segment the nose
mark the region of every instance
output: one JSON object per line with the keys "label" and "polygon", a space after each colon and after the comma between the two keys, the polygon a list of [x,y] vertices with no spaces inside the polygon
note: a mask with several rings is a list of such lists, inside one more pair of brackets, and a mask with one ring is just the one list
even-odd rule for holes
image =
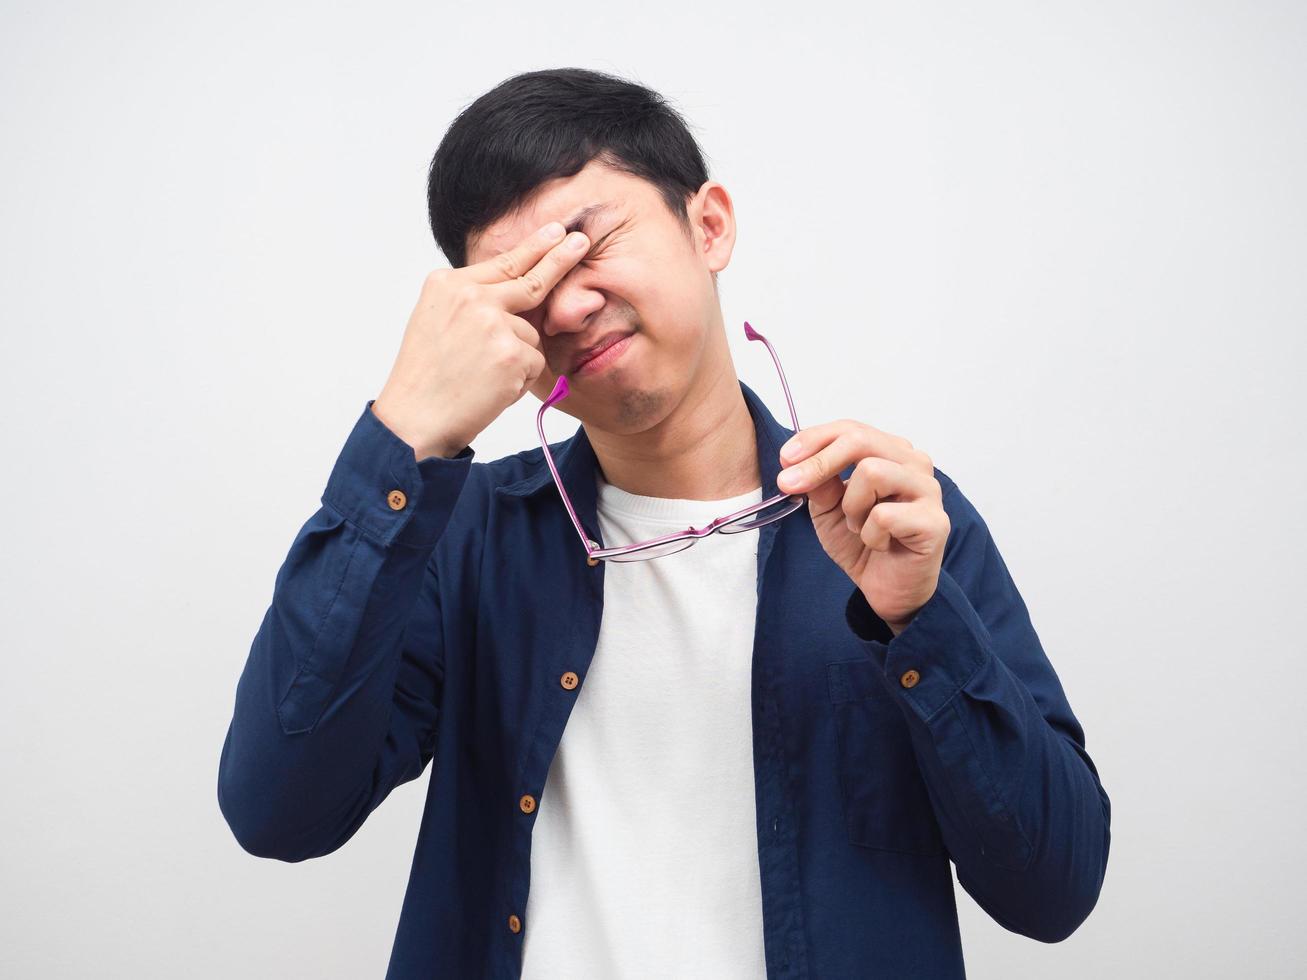
{"label": "nose", "polygon": [[558,282],[534,312],[534,321],[542,336],[551,337],[561,334],[584,333],[593,315],[604,307],[605,297],[602,291],[585,282],[582,274],[585,270],[572,269]]}

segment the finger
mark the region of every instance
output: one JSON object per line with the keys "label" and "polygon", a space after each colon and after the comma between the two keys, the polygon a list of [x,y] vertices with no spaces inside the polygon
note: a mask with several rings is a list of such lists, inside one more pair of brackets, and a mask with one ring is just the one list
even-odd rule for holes
{"label": "finger", "polygon": [[950,524],[946,513],[927,498],[913,501],[897,502],[882,502],[872,509],[867,522],[860,534],[861,539],[876,550],[887,551],[891,544],[883,536],[887,534],[910,550],[924,554],[929,552],[932,547],[942,547],[948,536]]}
{"label": "finger", "polygon": [[516,335],[524,342],[539,350],[541,349],[541,342],[539,332],[533,325],[522,317],[511,314],[506,314],[508,320]]}
{"label": "finger", "polygon": [[588,238],[581,232],[573,232],[564,241],[544,255],[534,266],[515,279],[489,285],[491,293],[498,296],[503,308],[514,313],[528,311],[540,305],[555,286],[576,264],[584,255],[589,244]]}
{"label": "finger", "polygon": [[543,354],[537,350],[525,352],[524,362],[524,380],[519,396],[532,386],[547,367],[547,362]]}
{"label": "finger", "polygon": [[901,456],[913,450],[912,443],[905,438],[853,419],[840,419],[834,421],[801,429],[797,432],[782,446],[781,459],[784,465],[799,461],[829,442],[837,434],[856,429],[877,440],[876,444],[882,446],[888,451],[875,453],[901,461]]}
{"label": "finger", "polygon": [[940,486],[936,480],[907,465],[873,455],[858,461],[848,482],[841,503],[849,527],[856,533],[865,523],[869,512],[887,498],[899,500],[912,500],[924,497],[938,499]]}
{"label": "finger", "polygon": [[[865,516],[857,523],[846,515],[846,523],[851,532],[859,536],[864,544],[876,550],[887,550],[889,543],[888,532],[881,530],[879,526],[867,520]],[[827,499],[820,504],[822,514],[838,507],[842,513],[846,513],[843,506],[843,497],[851,485],[851,480],[841,479],[824,485],[818,491],[819,496],[824,495]],[[831,485],[837,481],[841,488],[837,491]],[[814,499],[813,494],[809,494],[810,502]],[[832,487],[829,492],[826,487]],[[814,504],[813,511],[818,505]]]}
{"label": "finger", "polygon": [[461,276],[483,284],[489,284],[513,280],[535,265],[541,257],[563,240],[565,228],[558,222],[553,222],[527,235],[508,250],[477,263],[466,266],[458,271]]}
{"label": "finger", "polygon": [[796,436],[800,446],[793,455],[783,454],[780,460],[785,467],[778,476],[777,485],[780,490],[791,493],[804,493],[836,476],[848,465],[868,456],[880,456],[899,462],[906,462],[913,451],[907,441],[856,421],[839,420],[801,430]]}

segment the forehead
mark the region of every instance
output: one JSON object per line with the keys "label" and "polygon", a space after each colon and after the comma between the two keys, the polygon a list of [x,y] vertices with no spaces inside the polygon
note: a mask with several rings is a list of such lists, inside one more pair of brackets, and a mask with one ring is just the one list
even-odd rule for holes
{"label": "forehead", "polygon": [[583,230],[592,238],[622,218],[645,213],[657,193],[647,181],[612,169],[593,160],[575,175],[554,179],[545,183],[515,211],[503,216],[477,235],[469,237],[467,260],[470,265],[509,249],[553,219],[562,222],[568,231]]}

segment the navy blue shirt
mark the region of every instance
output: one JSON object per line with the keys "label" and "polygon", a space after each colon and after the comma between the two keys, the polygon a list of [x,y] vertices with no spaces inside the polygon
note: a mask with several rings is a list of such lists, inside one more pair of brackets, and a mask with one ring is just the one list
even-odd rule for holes
{"label": "navy blue shirt", "polygon": [[[293,862],[329,854],[347,842],[394,787],[431,770],[422,821],[386,978],[515,978],[520,976],[534,821],[549,792],[545,779],[597,645],[606,564],[590,565],[538,446],[489,463],[473,462],[474,450],[422,460],[374,415],[368,400],[334,465],[318,509],[299,530],[276,577],[272,597],[238,682],[218,772],[217,803],[240,846],[253,855]],[[768,978],[963,978],[964,970],[952,877],[1002,927],[1043,942],[1060,942],[1076,929],[1097,902],[1109,852],[1110,803],[1070,705],[986,524],[955,483],[936,468],[951,525],[936,592],[895,637],[854,583],[822,550],[806,508],[758,530],[757,597],[751,688],[756,822]],[[571,439],[549,444],[585,532],[599,544],[595,453],[580,425]],[[764,500],[776,491],[780,447],[792,434],[741,381],[755,429]]]}

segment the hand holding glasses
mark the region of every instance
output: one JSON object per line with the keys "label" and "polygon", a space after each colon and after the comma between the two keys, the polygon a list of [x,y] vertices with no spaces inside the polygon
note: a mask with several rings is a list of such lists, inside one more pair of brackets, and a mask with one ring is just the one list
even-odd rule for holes
{"label": "hand holding glasses", "polygon": [[[564,488],[546,439],[542,422],[545,411],[569,395],[566,377],[560,375],[551,393],[542,404],[537,414],[537,428],[546,460],[573,523],[585,547],[588,564],[594,565],[601,561],[631,562],[662,557],[687,549],[703,538],[715,532],[736,533],[753,529],[780,519],[794,512],[807,501],[806,494],[779,494],[716,519],[701,528],[691,528],[628,545],[601,549],[586,536],[572,503]],[[762,341],[771,355],[779,372],[794,431],[800,430],[789,389],[779,361],[771,344],[746,321],[743,328],[748,339]]]}

